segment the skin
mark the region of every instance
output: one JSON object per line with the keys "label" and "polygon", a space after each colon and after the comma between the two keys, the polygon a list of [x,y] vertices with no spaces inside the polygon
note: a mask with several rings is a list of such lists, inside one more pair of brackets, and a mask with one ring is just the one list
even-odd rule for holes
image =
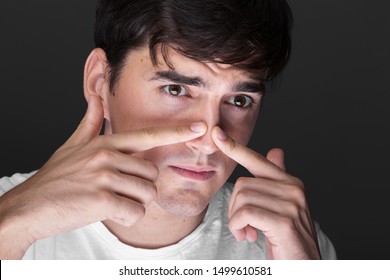
{"label": "skin", "polygon": [[[228,178],[236,165],[236,162],[221,152],[212,140],[211,129],[218,124],[240,143],[244,144],[248,142],[256,120],[262,97],[261,92],[242,92],[235,89],[236,84],[260,83],[250,79],[241,71],[229,66],[215,63],[202,63],[185,57],[171,50],[168,56],[176,69],[170,69],[160,56],[160,64],[156,66],[152,64],[147,47],[140,50],[132,52],[122,70],[120,79],[112,93],[108,88],[107,78],[101,81],[101,85],[96,89],[97,80],[102,79],[106,66],[104,53],[97,49],[88,62],[91,69],[91,86],[88,90],[102,97],[105,106],[106,134],[112,133],[117,134],[125,131],[147,127],[160,127],[198,122],[204,122],[208,128],[207,132],[201,137],[188,141],[137,153],[136,156],[152,162],[158,166],[159,174],[156,184],[157,194],[155,199],[147,210],[144,218],[130,229],[126,229],[108,221],[105,225],[125,243],[144,248],[156,248],[175,243],[187,235],[202,221],[208,203]],[[168,93],[166,85],[174,85],[178,82],[155,73],[173,71],[178,75],[184,76],[200,82],[193,84],[188,81],[179,89],[181,96],[176,97]],[[215,174],[207,180],[193,180],[177,174],[175,167],[190,169],[210,170]],[[243,110],[231,104],[233,97],[246,95],[255,101],[254,105]],[[175,225],[180,224],[182,233],[176,231],[162,235],[167,229],[167,224]],[[144,228],[151,224],[155,225],[145,233]],[[161,226],[156,225],[156,221],[165,221]],[[100,69],[96,75],[93,69]]]}
{"label": "skin", "polygon": [[[143,248],[157,248],[176,243],[195,229],[203,219],[209,202],[230,175],[237,163],[245,167],[253,174],[253,178],[241,178],[236,182],[229,206],[229,228],[238,241],[257,239],[257,229],[262,230],[266,237],[267,257],[271,259],[320,259],[316,235],[307,205],[301,181],[285,172],[283,150],[273,149],[264,157],[246,147],[253,129],[260,106],[262,93],[255,90],[253,85],[260,82],[251,80],[245,73],[229,65],[199,62],[185,57],[171,50],[168,57],[175,67],[172,71],[160,57],[160,63],[155,67],[150,60],[148,49],[142,48],[129,54],[119,80],[112,92],[109,88],[108,68],[104,51],[96,48],[87,59],[84,76],[84,92],[89,105],[86,114],[75,132],[70,138],[35,175],[0,198],[0,250],[2,259],[21,258],[29,246],[36,240],[80,227],[98,221],[103,221],[107,228],[124,243]],[[98,135],[105,118],[105,135]],[[178,83],[177,75],[188,77]]]}

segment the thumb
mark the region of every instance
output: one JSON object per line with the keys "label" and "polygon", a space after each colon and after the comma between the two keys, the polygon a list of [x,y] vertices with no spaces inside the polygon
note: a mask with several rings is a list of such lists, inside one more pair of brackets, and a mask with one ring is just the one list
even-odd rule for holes
{"label": "thumb", "polygon": [[281,149],[277,148],[273,148],[268,152],[266,157],[269,161],[273,163],[283,170],[285,171],[286,169],[284,158],[284,151]]}
{"label": "thumb", "polygon": [[100,97],[96,95],[90,95],[87,101],[88,103],[88,107],[86,112],[84,116],[79,125],[75,131],[67,141],[64,146],[72,146],[80,144],[85,143],[98,136],[102,127],[104,114],[103,105]]}

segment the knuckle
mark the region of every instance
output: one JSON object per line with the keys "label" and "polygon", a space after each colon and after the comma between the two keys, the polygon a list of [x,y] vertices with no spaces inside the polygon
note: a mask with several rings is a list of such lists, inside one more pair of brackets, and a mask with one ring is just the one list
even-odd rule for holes
{"label": "knuckle", "polygon": [[241,187],[248,184],[249,182],[247,181],[249,181],[247,177],[240,177],[236,180],[236,184],[235,187]]}
{"label": "knuckle", "polygon": [[295,202],[301,207],[304,207],[306,204],[306,196],[304,191],[302,188],[298,187],[295,185],[291,185],[290,188],[290,194]]}
{"label": "knuckle", "polygon": [[133,177],[131,182],[132,190],[129,194],[128,196],[134,201],[146,205],[150,204],[154,199],[157,193],[156,185],[148,180],[136,177]]}
{"label": "knuckle", "polygon": [[117,206],[112,217],[116,217],[123,221],[124,226],[130,226],[134,224],[143,217],[144,217],[146,211],[142,204],[136,203],[127,203],[125,204],[120,204],[120,206]]}
{"label": "knuckle", "polygon": [[146,209],[142,204],[136,201],[126,198],[114,195],[106,197],[102,196],[102,200],[107,199],[106,209],[104,208],[107,213],[107,219],[115,218],[122,221],[121,223],[126,226],[130,226],[134,224],[143,217],[145,216]]}
{"label": "knuckle", "polygon": [[297,177],[294,177],[293,175],[292,180],[293,184],[297,186],[298,187],[303,190],[305,189],[303,181]]}
{"label": "knuckle", "polygon": [[235,220],[231,219],[228,221],[228,227],[230,231],[235,231],[236,229],[236,225]]}
{"label": "knuckle", "polygon": [[141,130],[143,135],[144,135],[148,138],[155,139],[157,135],[156,136],[156,131],[151,128],[142,128],[142,130]]}
{"label": "knuckle", "polygon": [[175,128],[177,134],[180,135],[185,135],[186,133],[186,131],[183,127],[177,126]]}
{"label": "knuckle", "polygon": [[100,164],[111,160],[113,156],[113,152],[110,149],[106,148],[100,148],[102,149],[98,149],[94,150],[90,156],[89,161],[90,162],[94,164]]}
{"label": "knuckle", "polygon": [[146,204],[148,204],[152,202],[157,194],[157,190],[155,185],[153,183],[149,182],[145,184],[144,202]]}
{"label": "knuckle", "polygon": [[299,219],[300,214],[300,210],[299,206],[292,202],[288,202],[286,206],[288,212],[290,217],[291,217],[295,220]]}
{"label": "knuckle", "polygon": [[148,169],[151,180],[155,181],[153,182],[157,181],[159,174],[159,170],[156,164],[151,162],[147,161]]}
{"label": "knuckle", "polygon": [[251,191],[247,189],[242,189],[237,192],[235,200],[238,201],[242,202],[240,203],[245,203],[251,196],[252,195],[252,191]]}
{"label": "knuckle", "polygon": [[129,219],[133,220],[133,224],[134,223],[146,215],[145,214],[146,210],[144,206],[138,203],[135,203],[130,206],[131,207],[126,207],[126,215],[128,218]]}
{"label": "knuckle", "polygon": [[92,201],[95,202],[96,207],[99,209],[109,209],[112,207],[113,203],[113,198],[111,194],[107,192],[97,192],[92,195]]}
{"label": "knuckle", "polygon": [[237,143],[232,139],[231,139],[228,144],[228,148],[230,152],[234,151],[236,147]]}
{"label": "knuckle", "polygon": [[245,205],[239,210],[239,214],[242,219],[251,219],[251,217],[253,217],[256,212],[254,208],[255,207],[253,207],[249,205]]}
{"label": "knuckle", "polygon": [[262,183],[261,182],[259,178],[243,177],[239,177],[236,181],[234,187],[235,190],[237,191],[248,188],[249,187],[253,185],[257,185]]}
{"label": "knuckle", "polygon": [[98,172],[95,177],[96,177],[96,181],[99,185],[103,186],[107,186],[111,184],[114,180],[116,176],[115,176],[114,172],[108,169],[103,169]]}

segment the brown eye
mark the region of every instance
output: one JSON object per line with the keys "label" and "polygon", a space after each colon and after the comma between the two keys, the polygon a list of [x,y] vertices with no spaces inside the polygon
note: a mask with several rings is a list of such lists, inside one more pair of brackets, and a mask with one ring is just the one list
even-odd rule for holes
{"label": "brown eye", "polygon": [[167,93],[173,96],[181,96],[186,95],[187,91],[186,90],[183,86],[179,85],[174,85],[174,84],[172,85],[168,85],[163,87],[163,90]]}
{"label": "brown eye", "polygon": [[252,98],[249,97],[244,95],[238,95],[233,97],[227,102],[237,107],[244,108],[248,107],[253,104],[253,102]]}

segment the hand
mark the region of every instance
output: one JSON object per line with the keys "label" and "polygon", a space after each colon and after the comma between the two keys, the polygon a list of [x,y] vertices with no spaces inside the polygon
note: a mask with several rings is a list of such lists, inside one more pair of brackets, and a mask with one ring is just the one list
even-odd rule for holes
{"label": "hand", "polygon": [[239,178],[235,184],[229,205],[229,227],[232,233],[238,241],[247,240],[253,242],[258,238],[257,229],[261,230],[265,236],[267,259],[320,259],[316,233],[306,200],[302,181],[286,173],[285,168],[283,151],[279,149],[273,149],[269,151],[266,158],[243,145],[236,142],[224,133],[219,127],[214,127],[212,134],[214,142],[222,152],[247,169],[256,178]]}
{"label": "hand", "polygon": [[158,169],[154,164],[145,160],[132,156],[132,154],[159,146],[187,141],[198,137],[205,133],[206,125],[200,122],[197,129],[192,125],[176,127],[145,128],[140,130],[110,135],[99,135],[103,120],[103,108],[100,98],[96,96],[90,96],[86,114],[77,129],[64,145],[58,149],[45,165],[33,176],[0,198],[0,253],[1,258],[21,258],[29,246],[36,240],[55,235],[81,227],[88,224],[109,219],[126,226],[132,225],[144,216],[146,206],[154,199],[156,192],[155,182],[158,176]]}

